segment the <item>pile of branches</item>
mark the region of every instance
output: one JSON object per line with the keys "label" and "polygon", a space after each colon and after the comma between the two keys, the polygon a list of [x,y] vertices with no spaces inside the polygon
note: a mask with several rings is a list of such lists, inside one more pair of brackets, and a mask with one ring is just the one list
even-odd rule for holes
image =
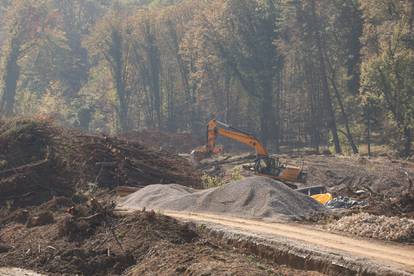
{"label": "pile of branches", "polygon": [[371,214],[377,215],[394,216],[412,218],[414,218],[414,184],[409,174],[405,172],[408,185],[404,185],[403,189],[398,193],[391,194],[386,191],[376,192],[367,185],[362,185],[358,191],[348,187],[341,191],[342,194],[347,195],[358,200],[367,202],[369,204],[360,207],[361,211]]}
{"label": "pile of branches", "polygon": [[85,189],[93,187],[104,187],[113,188],[117,186],[143,186],[160,183],[176,183],[196,187],[200,181],[200,176],[185,159],[160,151],[149,149],[138,143],[122,139],[100,135],[83,134],[78,131],[65,129],[56,126],[49,122],[24,119],[13,120],[0,122],[0,205],[8,204],[29,205],[42,203],[54,196],[71,196],[79,189]]}
{"label": "pile of branches", "polygon": [[156,130],[144,130],[140,131],[129,132],[125,135],[128,139],[137,141],[146,146],[167,151],[173,153],[189,153],[195,148],[206,142],[202,139],[198,139],[188,133],[169,133]]}

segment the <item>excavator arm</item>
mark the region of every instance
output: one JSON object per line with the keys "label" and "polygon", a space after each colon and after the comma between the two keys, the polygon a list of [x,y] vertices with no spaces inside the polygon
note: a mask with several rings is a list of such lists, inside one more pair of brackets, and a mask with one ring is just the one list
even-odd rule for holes
{"label": "excavator arm", "polygon": [[239,142],[254,148],[258,157],[264,157],[268,156],[268,152],[266,149],[258,139],[252,135],[232,127],[228,125],[214,119],[208,123],[207,138],[207,147],[206,149],[208,153],[214,153],[216,145],[216,140],[219,135]]}

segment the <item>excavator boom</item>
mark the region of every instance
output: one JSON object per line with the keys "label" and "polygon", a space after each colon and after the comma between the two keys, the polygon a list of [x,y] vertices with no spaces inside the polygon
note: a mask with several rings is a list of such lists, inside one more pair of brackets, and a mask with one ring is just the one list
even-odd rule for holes
{"label": "excavator boom", "polygon": [[207,134],[208,134],[207,141],[207,150],[213,153],[216,146],[216,142],[217,136],[221,136],[237,141],[241,143],[255,148],[257,156],[268,156],[268,152],[258,139],[254,136],[232,127],[222,122],[216,120],[212,120],[208,123],[208,127]]}

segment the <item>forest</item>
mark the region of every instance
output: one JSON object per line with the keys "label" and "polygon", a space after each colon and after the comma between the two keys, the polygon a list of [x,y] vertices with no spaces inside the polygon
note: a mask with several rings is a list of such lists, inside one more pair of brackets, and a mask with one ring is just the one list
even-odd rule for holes
{"label": "forest", "polygon": [[213,117],[256,134],[272,151],[303,150],[348,154],[369,153],[377,147],[383,147],[401,157],[410,157],[413,153],[414,125],[414,1],[408,0],[147,0],[0,0],[0,114],[1,118],[28,117],[56,121],[65,126],[112,135],[147,129],[170,133],[185,132],[204,138],[206,122]]}

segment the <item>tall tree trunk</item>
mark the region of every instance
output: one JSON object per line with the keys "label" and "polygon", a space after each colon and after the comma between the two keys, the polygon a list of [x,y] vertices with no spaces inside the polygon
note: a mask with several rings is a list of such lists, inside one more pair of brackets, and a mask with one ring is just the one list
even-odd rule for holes
{"label": "tall tree trunk", "polygon": [[111,68],[113,79],[114,77],[117,94],[118,100],[118,106],[117,111],[119,122],[120,129],[124,134],[128,129],[128,103],[126,89],[125,85],[124,72],[125,68],[123,52],[123,39],[121,34],[118,30],[113,30],[111,36],[112,40],[112,44],[109,53],[110,58],[107,57],[108,61],[112,66]]}
{"label": "tall tree trunk", "polygon": [[175,110],[174,86],[174,84],[171,70],[169,67],[166,71],[166,77],[164,78],[165,88],[167,92],[167,104],[168,110],[167,115],[168,113],[167,124],[167,129],[170,131],[176,131]]}
{"label": "tall tree trunk", "polygon": [[119,80],[119,76],[120,77],[117,73],[116,80],[116,87],[118,98],[119,106],[117,112],[118,110],[118,116],[119,120],[120,128],[122,132],[123,133],[127,132],[128,128],[128,104],[126,98],[125,87],[121,77],[121,80]]}
{"label": "tall tree trunk", "polygon": [[17,84],[19,79],[20,73],[20,69],[18,63],[18,59],[20,51],[20,42],[16,39],[12,39],[10,47],[10,51],[7,58],[3,78],[4,85],[3,92],[1,100],[1,111],[5,117],[13,116],[14,112],[15,100],[16,96]]}
{"label": "tall tree trunk", "polygon": [[276,105],[274,109],[274,120],[273,124],[275,129],[274,132],[274,144],[276,153],[280,152],[280,143],[282,135],[281,112],[281,101],[283,82],[283,70],[279,70],[277,74],[277,80],[276,84],[277,86],[275,92],[275,105]]}
{"label": "tall tree trunk", "polygon": [[368,157],[371,157],[371,105],[368,101],[368,103],[365,107],[365,114],[367,126],[367,134],[366,139],[367,145]]}
{"label": "tall tree trunk", "polygon": [[351,147],[354,154],[356,154],[358,153],[358,149],[355,143],[349,126],[349,122],[348,117],[345,110],[341,96],[337,88],[335,81],[334,76],[331,78],[331,82],[334,89],[335,95],[341,110],[342,117],[344,121],[346,132],[346,137]]}
{"label": "tall tree trunk", "polygon": [[150,78],[149,82],[151,90],[153,101],[153,107],[155,110],[156,123],[159,130],[162,126],[162,119],[161,108],[162,102],[160,84],[160,59],[159,50],[157,45],[155,36],[152,29],[151,30],[150,22],[146,21],[145,24],[145,37],[146,45],[145,49],[147,53],[147,57],[149,62]]}
{"label": "tall tree trunk", "polygon": [[323,89],[325,107],[328,115],[328,125],[330,129],[332,136],[335,148],[336,153],[341,153],[341,149],[336,122],[335,111],[334,113],[333,105],[330,93],[326,67],[323,49],[324,49],[322,42],[321,34],[321,30],[322,26],[320,26],[319,21],[316,14],[315,6],[315,2],[316,1],[312,0],[311,4],[314,27],[315,27],[314,36],[318,53],[319,62],[320,66],[320,70],[322,85],[322,91]]}
{"label": "tall tree trunk", "polygon": [[224,79],[224,86],[225,102],[225,118],[226,122],[230,122],[231,103],[230,86],[231,88],[231,76],[227,69],[225,72]]}
{"label": "tall tree trunk", "polygon": [[322,83],[322,91],[323,89],[325,107],[328,113],[328,125],[331,131],[336,153],[341,153],[341,148],[339,140],[335,114],[333,108],[332,100],[330,95],[328,82],[326,74],[325,62],[321,53],[320,55],[320,59]]}
{"label": "tall tree trunk", "polygon": [[262,89],[263,89],[262,93],[260,119],[260,123],[261,141],[266,146],[271,138],[271,134],[273,130],[274,119],[273,112],[273,98],[272,81],[270,77],[265,83]]}
{"label": "tall tree trunk", "polygon": [[195,116],[192,104],[193,103],[191,87],[190,88],[189,74],[188,70],[180,52],[179,40],[176,29],[176,25],[173,22],[169,22],[168,27],[169,34],[171,41],[171,45],[172,49],[175,53],[175,57],[179,71],[183,88],[186,95],[185,101],[185,105],[189,116],[186,116],[186,127],[189,126],[192,132],[192,133],[196,133],[194,122],[195,120]]}
{"label": "tall tree trunk", "polygon": [[413,137],[412,130],[409,126],[405,126],[403,130],[404,142],[404,146],[403,157],[410,157],[412,153],[412,149]]}
{"label": "tall tree trunk", "polygon": [[315,85],[315,78],[314,74],[315,70],[312,62],[308,61],[305,61],[305,69],[304,67],[306,81],[309,88],[307,89],[308,93],[308,97],[309,109],[310,115],[307,121],[310,125],[311,142],[317,153],[320,153],[321,139],[320,131],[321,127],[321,117],[322,119],[321,113],[319,91],[319,85]]}

